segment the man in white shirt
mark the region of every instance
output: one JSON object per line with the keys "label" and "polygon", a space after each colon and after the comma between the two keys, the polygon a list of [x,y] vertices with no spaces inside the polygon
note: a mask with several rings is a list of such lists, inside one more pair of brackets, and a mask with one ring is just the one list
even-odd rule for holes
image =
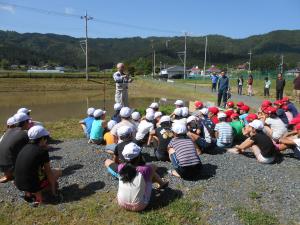
{"label": "man in white shirt", "polygon": [[128,106],[128,83],[132,82],[132,78],[131,80],[128,75],[124,73],[125,67],[123,63],[118,63],[117,66],[118,71],[117,72],[113,74],[113,78],[116,84],[115,102],[118,103],[119,103],[124,106]]}

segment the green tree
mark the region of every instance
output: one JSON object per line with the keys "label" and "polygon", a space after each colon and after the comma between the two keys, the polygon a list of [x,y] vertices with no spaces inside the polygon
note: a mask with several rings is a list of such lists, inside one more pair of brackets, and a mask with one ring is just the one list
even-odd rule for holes
{"label": "green tree", "polygon": [[1,68],[4,69],[9,69],[10,64],[8,60],[6,59],[2,59],[1,62]]}

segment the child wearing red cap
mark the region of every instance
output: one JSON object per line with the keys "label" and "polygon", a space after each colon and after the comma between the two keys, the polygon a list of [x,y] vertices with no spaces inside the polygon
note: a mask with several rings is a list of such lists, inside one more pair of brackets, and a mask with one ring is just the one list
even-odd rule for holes
{"label": "child wearing red cap", "polygon": [[246,105],[244,105],[240,107],[240,116],[239,118],[246,126],[248,123],[246,119],[247,115],[248,117],[248,113],[250,109],[250,107]]}
{"label": "child wearing red cap", "polygon": [[265,126],[266,124],[264,131],[267,134],[277,143],[282,136],[287,132],[287,127],[277,115],[276,112],[276,108],[272,107],[269,107],[264,111],[267,116],[265,120]]}
{"label": "child wearing red cap", "polygon": [[243,140],[244,140],[243,129],[244,125],[241,120],[240,122],[239,115],[240,114],[234,113],[231,115],[232,122],[229,123],[233,130],[233,138],[234,142],[238,142],[237,143]]}
{"label": "child wearing red cap", "polygon": [[283,105],[282,108],[285,112],[286,116],[287,117],[289,122],[291,122],[292,118],[293,120],[293,115],[289,110],[287,105]]}
{"label": "child wearing red cap", "polygon": [[277,116],[281,119],[284,124],[285,122],[285,125],[288,125],[289,123],[289,121],[284,110],[283,111],[282,107],[284,104],[282,100],[276,100],[274,103],[274,108],[276,108],[276,112]]}
{"label": "child wearing red cap", "polygon": [[208,116],[211,121],[215,124],[219,123],[219,121],[217,115],[219,111],[220,110],[216,107],[209,107],[208,110],[209,111]]}
{"label": "child wearing red cap", "polygon": [[283,97],[282,100],[284,103],[285,104],[287,105],[289,110],[293,115],[293,117],[296,117],[298,115],[298,111],[294,104],[290,101],[288,97]]}
{"label": "child wearing red cap", "polygon": [[293,150],[295,158],[296,158],[300,159],[300,123],[299,123],[295,126],[295,130],[294,131],[289,133],[289,134],[284,136],[284,137],[279,140],[279,150],[282,151],[283,151],[290,148]]}
{"label": "child wearing red cap", "polygon": [[191,114],[194,116],[200,117],[199,116],[199,112],[204,106],[203,102],[199,101],[195,101],[194,105],[195,107],[195,111]]}

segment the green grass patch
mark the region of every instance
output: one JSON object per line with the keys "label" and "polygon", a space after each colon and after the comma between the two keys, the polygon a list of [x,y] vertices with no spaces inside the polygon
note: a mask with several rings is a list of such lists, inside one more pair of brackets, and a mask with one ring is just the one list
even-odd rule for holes
{"label": "green grass patch", "polygon": [[[173,113],[174,109],[175,109],[174,105],[160,105],[159,111],[163,113],[165,115],[171,115],[169,114]],[[137,111],[142,115],[145,115],[146,113],[146,108],[138,108],[134,110]]]}
{"label": "green grass patch", "polygon": [[249,192],[248,195],[250,199],[255,200],[259,199],[263,196],[262,195],[261,193],[258,193],[254,191],[253,192]]}
{"label": "green grass patch", "polygon": [[244,207],[239,206],[239,207],[234,208],[234,210],[237,214],[239,219],[246,225],[274,225],[279,224],[279,222],[277,218],[272,214],[262,210],[255,209],[251,209]]}

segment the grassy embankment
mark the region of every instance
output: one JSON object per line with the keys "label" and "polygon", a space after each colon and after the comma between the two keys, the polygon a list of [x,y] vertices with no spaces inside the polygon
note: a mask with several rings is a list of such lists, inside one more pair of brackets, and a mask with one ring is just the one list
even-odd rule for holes
{"label": "grassy embankment", "polygon": [[[206,208],[210,208],[202,202],[201,197],[202,189],[200,188],[186,191],[183,196],[176,198],[172,201],[165,199],[153,202],[149,209],[141,213],[132,213],[120,209],[114,201],[116,194],[115,192],[107,192],[97,193],[80,201],[71,203],[66,203],[61,207],[50,205],[34,209],[26,204],[18,204],[3,202],[0,201],[0,224],[79,224],[83,223],[88,224],[207,224],[207,219],[210,213]],[[99,83],[91,82],[86,82],[82,79],[75,80],[53,79],[35,79],[31,80],[25,79],[2,80],[0,86],[3,91],[13,88],[18,91],[24,91],[69,90],[74,89],[78,90],[93,89],[99,89]],[[130,86],[130,95],[137,95],[141,97],[155,97],[178,98],[193,100],[199,99],[204,100],[213,100],[214,96],[210,94],[200,95],[195,93],[192,89],[184,87],[176,87],[172,84],[160,83],[153,81],[138,80]],[[45,125],[52,135],[53,139],[69,139],[82,137],[82,132],[78,124],[78,119],[73,119],[54,122],[46,122]],[[241,221],[248,224],[278,224],[277,219],[271,214],[254,209],[249,209],[245,207],[240,207],[236,209],[237,214]],[[162,111],[169,112],[172,107],[168,106]],[[177,189],[185,190],[183,186]]]}

